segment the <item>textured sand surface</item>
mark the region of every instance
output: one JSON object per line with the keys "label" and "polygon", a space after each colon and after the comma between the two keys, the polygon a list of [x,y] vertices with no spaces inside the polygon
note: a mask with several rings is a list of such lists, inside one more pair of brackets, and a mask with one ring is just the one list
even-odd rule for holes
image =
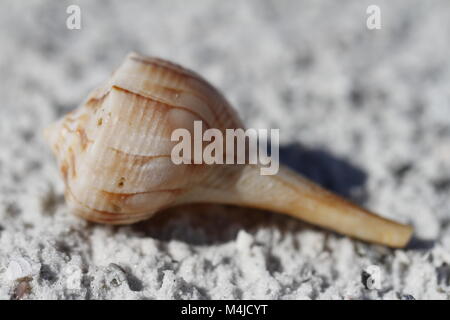
{"label": "textured sand surface", "polygon": [[[0,298],[149,299],[365,299],[449,299],[450,293],[450,3],[446,1],[213,1],[87,1],[3,1],[0,6]],[[221,89],[238,110],[249,128],[280,128],[282,160],[324,186],[387,217],[412,224],[417,234],[407,250],[394,250],[366,244],[315,228],[287,217],[248,209],[216,206],[190,207],[162,214],[146,222],[124,227],[112,227],[88,223],[68,214],[63,197],[63,184],[50,151],[42,139],[43,128],[81,102],[90,90],[110,75],[129,51],[168,58],[197,71]],[[381,289],[368,291],[363,282],[363,269],[377,264],[382,276]],[[65,25],[68,4],[80,4],[82,12],[82,30],[68,30]],[[381,5],[382,30],[370,31],[366,28],[367,4]]]}

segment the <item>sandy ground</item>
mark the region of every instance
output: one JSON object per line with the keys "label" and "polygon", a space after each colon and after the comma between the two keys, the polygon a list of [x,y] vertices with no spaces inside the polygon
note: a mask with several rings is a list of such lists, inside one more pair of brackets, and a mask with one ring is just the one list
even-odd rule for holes
{"label": "sandy ground", "polygon": [[[0,298],[43,299],[120,299],[413,299],[447,299],[450,295],[450,87],[450,3],[446,1],[214,1],[74,1],[2,1],[0,8]],[[50,151],[42,139],[43,128],[81,102],[90,90],[110,75],[129,51],[168,58],[196,70],[221,89],[240,113],[248,127],[281,129],[282,160],[326,187],[390,218],[413,224],[416,236],[406,250],[395,250],[366,244],[315,228],[287,217],[247,209],[217,206],[192,207],[164,213],[146,222],[124,227],[112,227],[87,223],[69,214],[63,198],[63,184]],[[68,4],[80,4],[82,12],[82,30],[68,30],[65,25]],[[377,4],[381,7],[382,29],[371,31],[366,28],[367,4]],[[378,266],[382,286],[374,290],[366,289],[363,270],[372,265]]]}

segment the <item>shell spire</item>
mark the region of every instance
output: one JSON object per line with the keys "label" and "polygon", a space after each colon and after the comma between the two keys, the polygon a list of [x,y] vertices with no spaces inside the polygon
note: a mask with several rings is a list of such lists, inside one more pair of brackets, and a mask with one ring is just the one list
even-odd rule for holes
{"label": "shell spire", "polygon": [[260,175],[258,165],[237,165],[175,164],[171,158],[171,152],[176,144],[171,138],[172,131],[181,127],[193,133],[195,121],[201,121],[205,130],[211,128],[217,129],[224,134],[226,129],[244,128],[235,111],[219,91],[197,74],[180,66],[164,60],[130,53],[108,81],[92,92],[81,106],[58,121],[46,130],[45,135],[55,155],[66,186],[65,196],[69,207],[74,214],[92,221],[114,224],[125,224],[147,219],[160,210],[176,205],[199,202],[232,204],[265,209],[287,214],[317,225],[363,240],[393,247],[403,247],[410,240],[412,228],[378,216],[327,191],[288,169],[282,167],[277,175],[271,176]]}

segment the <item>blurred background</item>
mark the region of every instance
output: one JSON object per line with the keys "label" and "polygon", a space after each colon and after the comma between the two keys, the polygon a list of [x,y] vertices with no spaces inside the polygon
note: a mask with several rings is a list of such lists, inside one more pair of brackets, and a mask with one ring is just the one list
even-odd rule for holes
{"label": "blurred background", "polygon": [[[17,296],[15,284],[3,277],[10,261],[18,256],[27,258],[37,271],[31,282],[29,298],[288,298],[400,298],[409,295],[419,298],[449,298],[450,272],[450,71],[450,3],[446,1],[319,1],[267,0],[243,1],[16,1],[0,0],[0,298]],[[195,214],[180,214],[156,228],[146,224],[135,227],[112,228],[88,224],[68,215],[63,199],[63,186],[53,158],[42,138],[43,128],[82,102],[88,92],[108,77],[130,51],[166,58],[196,71],[220,89],[238,111],[247,126],[255,128],[280,128],[282,161],[326,187],[385,216],[414,226],[417,235],[408,250],[394,253],[354,242],[345,238],[303,225],[291,219],[256,213],[271,223],[255,228],[242,221],[240,211],[227,212],[224,208],[209,209],[203,226],[197,226]],[[365,265],[376,263],[386,272],[383,291],[369,292],[360,284],[359,273]],[[71,262],[83,271],[82,291],[68,295],[64,288],[64,265]],[[128,286],[102,289],[100,285],[111,268],[110,263],[120,264],[126,275]],[[71,30],[66,27],[68,5],[78,5],[81,10],[81,30]],[[378,5],[381,11],[381,29],[367,29],[368,5]],[[235,253],[234,246],[260,256],[261,261],[248,261]],[[226,226],[223,231],[210,235],[209,230],[217,225]]]}

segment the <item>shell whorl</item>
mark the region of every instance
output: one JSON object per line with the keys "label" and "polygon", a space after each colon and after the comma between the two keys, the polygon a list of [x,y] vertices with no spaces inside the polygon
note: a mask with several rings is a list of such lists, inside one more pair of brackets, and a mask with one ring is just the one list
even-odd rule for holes
{"label": "shell whorl", "polygon": [[170,142],[171,132],[178,128],[193,128],[193,120],[201,120],[205,128],[217,128],[221,130],[242,127],[240,120],[225,98],[213,87],[195,73],[170,62],[156,58],[144,57],[134,53],[128,55],[123,63],[106,83],[93,91],[79,108],[59,121],[47,131],[47,137],[58,159],[60,168],[66,184],[66,199],[74,213],[90,220],[115,224],[130,223],[148,218],[156,211],[174,203],[188,189],[208,176],[215,166],[191,165],[174,165],[170,157],[171,151],[176,142]]}

